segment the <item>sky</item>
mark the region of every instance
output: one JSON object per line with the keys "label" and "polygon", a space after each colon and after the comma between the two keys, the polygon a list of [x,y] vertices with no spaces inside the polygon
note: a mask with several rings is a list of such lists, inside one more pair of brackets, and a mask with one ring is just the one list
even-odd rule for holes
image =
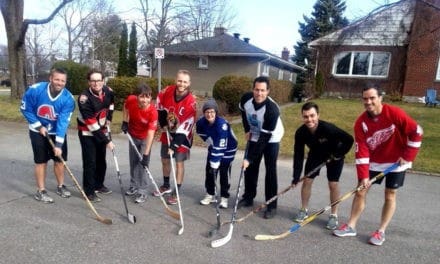
{"label": "sky", "polygon": [[[241,38],[246,37],[250,39],[250,43],[262,49],[279,56],[284,47],[288,48],[291,55],[293,52],[293,47],[300,38],[298,31],[298,22],[304,22],[303,15],[310,17],[313,10],[313,5],[317,2],[314,0],[274,0],[270,1],[264,0],[230,0],[231,5],[236,14],[236,22],[234,28],[227,30],[228,34],[239,33]],[[397,0],[345,0],[347,8],[344,14],[350,21],[363,17],[376,8],[387,3],[397,2]],[[53,6],[54,0],[24,0],[25,4],[25,18],[45,18],[53,8],[47,8]],[[114,0],[115,12],[122,14],[128,13],[126,11],[139,4],[138,0]],[[3,19],[0,13],[0,44],[6,44],[7,42]],[[121,8],[119,3],[124,3]],[[37,13],[36,10],[42,10]]]}

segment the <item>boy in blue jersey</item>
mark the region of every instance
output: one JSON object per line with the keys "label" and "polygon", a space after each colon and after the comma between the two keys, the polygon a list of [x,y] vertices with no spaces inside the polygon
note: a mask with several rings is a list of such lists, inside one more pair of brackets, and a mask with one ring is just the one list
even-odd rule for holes
{"label": "boy in blue jersey", "polygon": [[215,201],[215,184],[218,172],[220,172],[220,189],[221,199],[219,207],[225,209],[228,207],[229,189],[230,186],[229,181],[232,162],[234,159],[237,148],[237,140],[230,126],[226,120],[218,116],[218,106],[214,100],[209,100],[202,106],[203,116],[196,122],[196,133],[208,144],[208,152],[206,166],[206,171],[205,186],[207,193],[204,198],[200,201],[200,204],[207,205]]}
{"label": "boy in blue jersey", "polygon": [[[38,190],[34,197],[37,200],[46,203],[53,203],[54,200],[48,194],[45,188],[45,181],[48,159],[54,159],[54,172],[58,185],[57,190],[57,194],[64,198],[68,198],[71,194],[64,184],[64,167],[62,161],[57,157],[62,156],[63,160],[67,160],[67,143],[66,134],[72,113],[75,107],[75,102],[72,95],[65,87],[67,77],[67,73],[62,69],[55,68],[50,71],[49,82],[36,83],[28,88],[23,96],[20,109],[23,115],[29,123],[29,133],[34,156],[35,168],[35,176]],[[46,138],[47,134],[55,143],[55,148],[52,148]]]}

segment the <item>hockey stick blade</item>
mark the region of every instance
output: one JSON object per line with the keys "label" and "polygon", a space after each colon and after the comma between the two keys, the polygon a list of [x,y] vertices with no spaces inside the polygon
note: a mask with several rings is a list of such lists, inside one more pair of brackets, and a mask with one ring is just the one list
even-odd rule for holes
{"label": "hockey stick blade", "polygon": [[[161,193],[157,184],[148,168],[149,167],[144,166],[143,167],[154,186],[156,191],[160,194],[159,196],[162,202],[165,207],[167,213],[172,217],[177,220],[181,219],[180,218],[180,214],[177,212],[172,210],[167,204],[163,197],[163,194]],[[140,160],[143,158],[137,149],[135,144],[132,138],[129,133],[126,133],[127,137],[130,143],[130,144]]]}
{"label": "hockey stick blade", "polygon": [[211,242],[211,247],[214,248],[220,247],[224,245],[230,241],[232,237],[233,229],[233,224],[231,224],[228,232],[226,236],[219,239],[215,240]]}
{"label": "hockey stick blade", "polygon": [[[255,208],[247,214],[244,216],[235,220],[236,223],[240,223],[247,219],[249,217],[257,213],[266,207],[276,199],[287,192],[295,187],[298,183],[303,181],[303,180],[311,175],[320,169],[332,160],[332,158],[330,158],[320,164],[311,171],[306,174],[308,175],[306,175],[300,179],[296,185],[290,185],[264,203]],[[221,225],[227,224],[231,222],[229,221],[225,222],[222,222]]]}
{"label": "hockey stick blade", "polygon": [[[360,190],[365,189],[362,185],[348,192],[330,204],[312,214],[301,223],[298,223],[294,225],[288,230],[278,235],[265,235],[260,234],[255,236],[255,240],[261,241],[264,240],[274,240],[284,238],[296,231],[307,224],[313,221],[317,217],[325,212],[329,210],[334,206],[347,199]],[[371,179],[370,180],[370,184],[374,183],[374,182],[383,177],[390,172],[398,167],[399,167],[399,163],[394,163],[384,171],[378,174]]]}

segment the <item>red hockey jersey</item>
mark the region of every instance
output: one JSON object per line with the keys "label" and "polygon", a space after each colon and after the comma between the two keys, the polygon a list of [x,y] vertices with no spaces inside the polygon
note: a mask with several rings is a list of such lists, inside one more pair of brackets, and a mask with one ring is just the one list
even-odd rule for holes
{"label": "red hockey jersey", "polygon": [[[160,91],[157,97],[157,109],[160,111],[166,111],[169,131],[172,138],[176,137],[177,134],[179,138],[183,138],[183,140],[179,140],[179,142],[174,142],[178,145],[177,152],[183,152],[188,150],[191,148],[193,136],[193,128],[195,123],[196,113],[196,99],[190,92],[178,100],[176,100],[176,85],[171,85]],[[167,144],[166,132],[163,132],[160,139],[163,144]]]}
{"label": "red hockey jersey", "polygon": [[[369,170],[376,171],[383,171],[401,158],[411,162],[415,159],[421,145],[423,130],[419,125],[400,108],[390,105],[384,104],[381,112],[378,116],[372,117],[366,112],[360,115],[356,121],[354,128],[356,148],[355,151],[356,164],[358,179],[364,179],[369,177]],[[407,168],[400,167],[394,172],[402,171],[411,166],[409,163]]]}

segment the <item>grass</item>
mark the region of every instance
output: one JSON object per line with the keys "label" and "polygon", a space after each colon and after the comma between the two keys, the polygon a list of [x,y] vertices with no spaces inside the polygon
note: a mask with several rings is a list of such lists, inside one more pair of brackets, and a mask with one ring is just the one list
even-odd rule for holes
{"label": "grass", "polygon": [[[430,107],[426,107],[422,104],[414,104],[398,102],[394,104],[402,108],[422,126],[424,130],[424,135],[421,149],[414,163],[413,169],[417,171],[421,171],[429,173],[440,173],[440,133],[440,124],[438,117],[440,114],[440,107],[434,108]],[[363,106],[359,100],[344,99],[318,99],[314,101],[320,106],[320,118],[333,123],[353,135],[353,128],[354,122],[357,117],[363,110]],[[301,104],[293,104],[286,107],[282,107],[282,118],[285,130],[285,133],[281,143],[280,153],[281,157],[291,159],[293,152],[293,137],[296,130],[302,123],[300,113]],[[20,100],[10,100],[8,96],[0,95],[0,120],[19,122],[25,122],[19,110]],[[242,124],[235,121],[232,125],[234,131],[239,141],[239,145],[240,149],[244,149],[244,136]],[[115,133],[119,133],[122,116],[121,111],[115,111],[111,129]],[[354,150],[352,149],[347,155],[346,161],[353,164],[354,160]],[[72,117],[71,128],[76,128],[77,107]],[[195,135],[195,144],[199,145],[203,142]],[[241,119],[238,115],[235,119]]]}

